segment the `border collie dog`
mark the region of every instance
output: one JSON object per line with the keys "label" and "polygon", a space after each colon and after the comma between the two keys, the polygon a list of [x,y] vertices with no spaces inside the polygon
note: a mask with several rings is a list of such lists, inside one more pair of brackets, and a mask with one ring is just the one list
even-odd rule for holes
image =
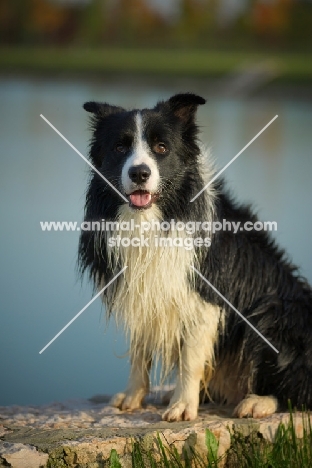
{"label": "border collie dog", "polygon": [[[152,109],[130,110],[104,103],[86,102],[83,109],[91,113],[92,137],[90,148],[90,160],[96,171],[92,172],[86,198],[85,221],[105,223],[105,230],[82,231],[79,246],[80,272],[88,272],[96,288],[102,289],[126,266],[125,272],[112,282],[102,294],[108,317],[112,315],[128,332],[131,369],[127,390],[112,397],[111,404],[123,410],[132,410],[140,407],[143,399],[149,390],[149,373],[153,362],[162,360],[162,378],[176,372],[176,386],[163,419],[168,421],[193,420],[197,416],[200,391],[204,389],[210,400],[233,405],[235,416],[261,418],[287,407],[289,399],[294,407],[312,407],[312,293],[308,284],[299,275],[265,231],[247,230],[210,232],[208,240],[204,224],[225,220],[244,224],[247,220],[253,223],[258,220],[248,207],[239,205],[230,198],[220,181],[211,184],[194,201],[190,202],[206,185],[213,176],[213,168],[200,146],[195,118],[197,107],[205,103],[204,98],[187,92],[160,102]],[[274,351],[205,281],[205,277],[279,352]],[[179,229],[181,225],[199,227],[195,232]]]}

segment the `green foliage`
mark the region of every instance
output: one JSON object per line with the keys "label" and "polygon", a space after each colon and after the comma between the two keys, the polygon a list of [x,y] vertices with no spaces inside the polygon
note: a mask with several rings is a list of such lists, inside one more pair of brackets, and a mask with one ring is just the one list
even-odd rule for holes
{"label": "green foliage", "polygon": [[10,48],[0,48],[0,72],[21,72],[56,73],[60,72],[86,74],[131,74],[140,76],[144,75],[168,77],[173,76],[177,77],[184,76],[195,78],[220,77],[239,69],[251,67],[260,63],[271,63],[276,71],[277,80],[298,83],[310,83],[312,76],[312,61],[306,53],[286,54],[247,52],[210,51],[190,49],[186,50],[180,49],[143,49],[105,48],[101,49],[63,48]]}
{"label": "green foliage", "polygon": [[217,466],[218,457],[217,455],[219,444],[214,434],[208,429],[206,429],[205,438],[206,445],[208,452],[207,456],[208,458],[209,468],[212,467]]}
{"label": "green foliage", "polygon": [[110,458],[109,463],[110,461],[110,467],[113,468],[122,468],[122,466],[119,460],[119,458],[116,450],[114,449],[112,449],[110,454]]}
{"label": "green foliage", "polygon": [[144,468],[146,465],[144,459],[144,451],[139,442],[134,442],[132,446],[132,466],[138,468]]}
{"label": "green foliage", "polygon": [[293,415],[291,410],[290,415],[290,421],[288,425],[280,424],[275,437],[274,443],[270,443],[263,438],[261,434],[255,432],[246,437],[237,432],[231,435],[231,448],[228,454],[226,467],[231,468],[310,468],[312,465],[312,431],[310,418],[306,417],[308,413],[302,413],[302,421],[303,437],[299,439],[296,435],[296,430]]}
{"label": "green foliage", "polygon": [[[231,435],[231,446],[226,455],[225,468],[312,468],[312,429],[309,413],[303,412],[301,424],[303,437],[299,439],[296,436],[296,426],[298,419],[295,423],[292,411],[290,409],[290,424],[280,424],[275,437],[274,444],[263,438],[262,434],[255,431],[246,436],[240,432],[234,431]],[[204,458],[196,452],[193,447],[185,447],[180,455],[175,446],[168,446],[163,443],[163,439],[158,433],[156,443],[160,456],[156,457],[152,450],[146,450],[140,442],[134,441],[132,447],[132,468],[217,468],[221,458],[217,456],[219,443],[213,433],[207,429],[205,435],[205,442],[207,449],[207,457]],[[112,450],[110,458],[110,468],[122,468],[116,451]]]}
{"label": "green foliage", "polygon": [[[206,47],[242,45],[245,47],[260,44],[268,50],[275,46],[279,49],[299,47],[311,50],[312,6],[311,1],[286,0],[263,2],[253,0],[241,1],[241,5],[232,15],[227,14],[225,3],[218,0],[179,0],[176,13],[166,14],[151,5],[150,0],[90,0],[85,2],[41,0],[0,0],[0,40],[5,44],[50,44],[65,45],[81,44],[85,46],[92,45],[109,45],[118,44],[122,46],[149,46],[153,45]],[[236,1],[238,7],[240,2]]]}
{"label": "green foliage", "polygon": [[94,0],[86,5],[85,9],[81,12],[80,19],[78,25],[76,39],[78,43],[82,43],[87,44],[91,46],[101,43],[106,33],[107,27],[106,0]]}

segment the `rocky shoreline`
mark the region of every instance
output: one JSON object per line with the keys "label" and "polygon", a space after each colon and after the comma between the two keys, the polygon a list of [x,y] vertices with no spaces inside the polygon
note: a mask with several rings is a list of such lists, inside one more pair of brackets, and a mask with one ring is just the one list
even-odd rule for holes
{"label": "rocky shoreline", "polygon": [[[139,440],[143,446],[157,454],[159,450],[156,442],[159,434],[165,445],[174,445],[181,454],[183,448],[191,447],[200,453],[206,453],[205,434],[207,427],[219,441],[218,455],[222,455],[230,448],[231,442],[230,432],[239,431],[244,434],[255,432],[270,442],[274,442],[275,435],[280,423],[289,422],[289,414],[279,413],[260,420],[248,419],[239,420],[231,417],[231,408],[220,407],[209,404],[200,406],[198,419],[191,422],[168,423],[161,420],[161,415],[164,410],[158,395],[151,395],[143,409],[131,412],[123,412],[109,406],[107,396],[99,396],[86,400],[73,400],[40,406],[18,406],[0,407],[0,467],[25,468],[57,467],[96,468],[108,466],[111,450],[115,449],[119,456],[123,467],[127,468],[131,466],[131,453],[134,440]],[[302,415],[298,413],[293,419],[298,438],[302,437],[303,431]]]}

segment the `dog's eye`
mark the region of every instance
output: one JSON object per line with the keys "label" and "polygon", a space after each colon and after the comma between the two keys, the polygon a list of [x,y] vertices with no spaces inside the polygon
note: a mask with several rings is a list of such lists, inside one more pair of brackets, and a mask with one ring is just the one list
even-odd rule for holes
{"label": "dog's eye", "polygon": [[165,144],[161,142],[154,144],[153,150],[157,153],[162,154],[163,154],[167,152],[167,148]]}
{"label": "dog's eye", "polygon": [[120,153],[126,153],[128,151],[128,147],[122,144],[118,144],[115,146],[115,150]]}

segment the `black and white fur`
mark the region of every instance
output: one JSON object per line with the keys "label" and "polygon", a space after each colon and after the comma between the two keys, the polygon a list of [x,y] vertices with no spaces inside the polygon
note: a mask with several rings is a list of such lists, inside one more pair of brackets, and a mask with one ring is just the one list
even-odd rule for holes
{"label": "black and white fur", "polygon": [[[155,247],[153,241],[154,232],[144,233],[150,240],[150,247],[110,247],[109,241],[117,232],[82,232],[79,249],[80,271],[88,271],[97,288],[102,288],[127,264],[127,270],[105,291],[103,299],[109,317],[113,313],[117,322],[123,324],[130,337],[131,372],[127,389],[112,399],[112,404],[122,410],[139,408],[149,389],[149,372],[153,360],[162,359],[163,377],[176,368],[176,387],[163,418],[168,421],[191,420],[197,417],[200,389],[203,384],[212,400],[234,405],[236,416],[264,417],[286,406],[289,399],[295,407],[312,407],[312,298],[311,289],[264,231],[216,232],[211,239],[211,246],[192,249]],[[237,205],[225,192],[222,182],[214,183],[191,204],[190,201],[212,177],[213,170],[199,146],[195,116],[197,106],[206,103],[202,97],[187,93],[176,95],[150,109],[128,111],[105,103],[87,102],[84,107],[92,116],[91,162],[130,202],[126,203],[98,174],[92,172],[86,199],[85,220],[136,221],[190,221],[257,221],[248,207]],[[194,265],[279,351],[278,355],[191,269]],[[185,232],[163,232],[162,236],[184,238]],[[120,237],[139,236],[139,231],[126,232],[119,230]]]}

